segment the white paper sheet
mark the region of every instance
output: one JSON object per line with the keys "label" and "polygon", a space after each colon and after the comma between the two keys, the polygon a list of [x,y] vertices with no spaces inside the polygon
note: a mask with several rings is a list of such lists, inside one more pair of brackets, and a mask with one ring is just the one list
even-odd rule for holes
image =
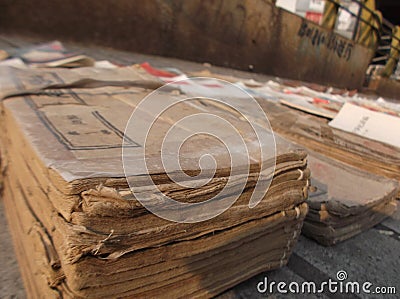
{"label": "white paper sheet", "polygon": [[328,124],[332,127],[339,129],[385,143],[395,146],[400,148],[400,118],[386,114],[369,110],[349,103],[346,103],[335,118]]}

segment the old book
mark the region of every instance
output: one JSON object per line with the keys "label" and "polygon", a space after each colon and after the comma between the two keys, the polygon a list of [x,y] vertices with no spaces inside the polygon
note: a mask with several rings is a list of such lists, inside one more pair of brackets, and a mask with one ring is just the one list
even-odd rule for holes
{"label": "old book", "polygon": [[[305,109],[291,103],[292,109],[279,103],[279,99],[294,96],[283,93],[286,86],[304,87],[308,86],[314,90],[309,92],[319,92],[326,91],[327,87],[319,86],[302,82],[293,82],[277,79],[282,84],[274,82],[251,84],[242,85],[258,102],[267,115],[274,131],[284,137],[306,148],[339,161],[349,164],[366,171],[398,180],[400,180],[400,149],[395,145],[398,140],[397,136],[386,134],[383,138],[390,139],[385,142],[374,140],[330,126],[326,118],[332,118],[333,114],[329,115],[321,114],[324,118],[315,115],[320,115],[317,111]],[[355,98],[350,98],[352,103],[370,110],[379,111],[386,114],[385,119],[391,115],[398,116],[398,107],[387,103],[367,101]],[[231,82],[243,82],[242,79],[217,75],[208,72],[200,74],[204,76],[221,78]],[[333,89],[327,96],[330,101],[333,94],[354,95],[354,91],[350,92]],[[331,111],[338,111],[346,99],[345,97],[340,105],[332,107]],[[383,127],[381,121],[379,127]],[[374,132],[375,135],[380,135]]]}
{"label": "old book", "polygon": [[79,67],[87,67],[94,66],[95,62],[92,58],[82,54],[76,53],[78,52],[69,51],[63,46],[61,42],[57,41],[53,41],[51,42],[34,46],[24,49],[20,49],[16,55],[17,56],[24,60],[24,62],[34,67],[64,67],[68,68]]}
{"label": "old book", "polygon": [[358,169],[315,153],[310,152],[308,158],[308,165],[312,172],[311,185],[308,202],[310,207],[310,212],[307,216],[303,229],[303,233],[312,238],[325,245],[333,245],[339,242],[347,239],[372,227],[394,213],[396,209],[396,196],[400,189],[397,181],[378,176]]}
{"label": "old book", "polygon": [[[395,178],[399,175],[393,171],[400,164],[390,165],[388,161],[395,161],[399,159],[399,151],[395,151],[394,147],[375,141],[363,139],[356,135],[329,128],[334,136],[329,143],[325,140],[326,136],[320,136],[319,131],[327,127],[325,120],[290,109],[277,102],[263,100],[259,99],[259,103],[268,116],[277,137],[277,132],[293,142],[303,145],[308,154],[308,166],[311,172],[311,182],[308,202],[310,206],[310,210],[306,217],[303,232],[308,236],[325,245],[333,245],[356,235],[379,223],[394,212],[396,208],[396,199],[400,191],[398,181],[379,175],[385,173]],[[330,156],[336,157],[353,164],[361,160],[369,171],[365,171],[329,157]],[[248,111],[255,122],[257,122],[256,111]],[[381,171],[384,167],[393,169],[391,173]],[[373,168],[374,162],[384,165],[380,168]],[[346,150],[346,145],[355,147]],[[362,145],[371,144],[370,149]],[[369,157],[373,157],[375,161],[368,161]],[[335,141],[337,142],[336,146],[331,145]],[[343,155],[337,157],[339,152]]]}
{"label": "old book", "polygon": [[271,123],[273,130],[288,139],[311,150],[334,159],[351,165],[368,172],[400,181],[400,152],[398,147],[362,137],[358,135],[333,128],[329,126],[327,120],[311,115],[297,111],[273,102],[262,99],[258,99],[259,104],[267,114]]}
{"label": "old book", "polygon": [[[229,112],[212,108],[205,99],[199,99],[173,107],[156,120],[148,140],[146,158],[149,173],[157,191],[148,185],[140,168],[123,169],[121,150],[127,151],[128,158],[139,163],[144,145],[138,141],[146,128],[138,127],[124,135],[126,125],[132,112],[149,92],[139,85],[109,86],[105,82],[121,82],[120,78],[112,76],[117,72],[133,72],[129,70],[108,70],[100,72],[94,77],[105,84],[95,88],[67,86],[68,82],[76,82],[75,73],[44,70],[34,76],[57,78],[45,83],[35,84],[32,73],[18,73],[11,81],[9,91],[24,95],[5,98],[2,103],[2,164],[7,165],[4,181],[4,199],[16,246],[22,247],[17,252],[28,293],[33,297],[37,294],[46,294],[50,297],[98,298],[103,297],[185,297],[192,296],[211,297],[236,284],[262,271],[279,267],[286,263],[298,238],[308,207],[305,202],[310,177],[305,151],[277,137],[276,142],[276,158],[262,162],[254,131],[249,130],[246,121]],[[160,150],[162,138],[171,126],[182,117],[211,111],[235,126],[248,146],[250,165],[232,165],[224,145],[205,135],[200,135],[181,147],[179,157],[184,173],[165,171],[161,164]],[[181,222],[174,222],[155,216],[147,210],[137,196],[142,196],[155,206],[168,208],[174,213],[174,206],[164,206],[161,192],[182,203],[201,203],[217,195],[215,209],[220,209],[224,198],[237,197],[233,205],[223,213],[206,221],[191,223],[191,218],[215,212],[208,209],[200,210],[198,215],[191,214],[189,209],[178,209]],[[182,96],[174,92],[165,92],[140,113],[140,124],[152,119],[152,110]],[[259,181],[270,181],[270,187],[258,205],[251,209],[249,203]],[[200,169],[199,158],[206,153],[213,155],[216,164],[206,164]],[[240,144],[233,143],[233,158],[248,156],[238,149]],[[202,171],[215,171],[208,181],[195,177]],[[184,183],[188,178],[186,174],[199,184],[197,188],[187,187]],[[214,122],[204,122],[200,124],[201,130],[212,129],[216,126]],[[169,144],[182,143],[180,135],[173,135]],[[196,126],[189,124],[181,127],[191,133]],[[228,183],[230,187],[223,197],[217,197]],[[222,137],[230,139],[231,133],[220,130]],[[134,195],[127,182],[135,183]],[[82,70],[78,79],[85,79],[84,72],[90,70]],[[54,80],[61,84],[60,88],[54,89]],[[175,174],[176,182],[169,177]]]}

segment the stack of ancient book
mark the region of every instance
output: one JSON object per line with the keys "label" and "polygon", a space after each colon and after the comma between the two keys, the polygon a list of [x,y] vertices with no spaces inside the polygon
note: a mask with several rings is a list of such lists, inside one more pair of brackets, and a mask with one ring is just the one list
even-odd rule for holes
{"label": "stack of ancient book", "polygon": [[[311,180],[308,200],[310,211],[307,215],[302,232],[306,235],[324,245],[333,245],[352,237],[372,227],[394,213],[396,209],[399,192],[400,151],[396,147],[329,127],[326,119],[283,106],[277,101],[261,99],[259,97],[258,102],[268,116],[276,136],[280,135],[297,144],[301,144],[308,153],[308,166],[311,172]],[[257,111],[248,109],[249,115],[257,122]],[[241,104],[243,109],[249,105],[243,100]]]}
{"label": "stack of ancient book", "polygon": [[[147,128],[139,126],[153,117],[151,110],[139,110],[135,120],[140,125],[124,132],[132,112],[149,92],[148,87],[159,84],[136,70],[124,70],[124,84],[114,69],[103,76],[99,70],[82,69],[80,75],[71,71],[46,70],[40,71],[14,72],[3,93],[20,94],[3,100],[1,141],[5,207],[27,293],[32,297],[94,298],[111,297],[210,297],[262,271],[278,268],[286,264],[299,235],[308,208],[305,202],[309,183],[306,153],[281,139],[276,138],[276,156],[261,162],[255,132],[248,129],[246,120],[224,111],[214,112],[234,126],[242,137],[249,151],[244,153],[231,137],[231,132],[218,131],[230,142],[231,149],[214,138],[200,133],[184,143],[179,134],[171,134],[167,145],[179,144],[179,162],[182,171],[166,170],[163,163],[173,156],[172,152],[167,153],[166,160],[161,159],[163,138],[174,123],[188,116],[204,112],[207,100],[179,103],[154,120],[145,145],[140,140]],[[236,198],[232,205],[215,217],[210,217],[216,210],[200,209],[194,214],[188,209],[164,205],[163,195],[183,204],[201,204],[216,197],[214,209],[218,210],[225,198]],[[156,108],[182,95],[173,92],[160,93],[147,108]],[[270,187],[255,207],[250,208],[249,203],[260,182],[270,182]],[[180,221],[173,221],[158,217],[145,208],[146,204],[170,211]],[[213,122],[203,122],[197,125],[180,123],[179,130],[190,133],[200,125],[202,131],[218,128]],[[249,165],[231,164],[231,159],[240,156],[250,157]],[[147,174],[140,166],[144,147]],[[213,155],[213,163],[203,163],[203,155]],[[84,72],[94,74],[91,80],[85,80]],[[213,173],[209,179],[204,179],[203,173]],[[197,217],[209,220],[196,222]],[[264,141],[272,140],[272,134]],[[185,184],[190,178],[192,185]]]}
{"label": "stack of ancient book", "polygon": [[268,115],[273,130],[288,139],[308,149],[319,153],[323,155],[345,163],[368,172],[400,181],[400,152],[398,147],[370,139],[334,128],[330,127],[326,119],[292,109],[271,101],[259,100],[260,105]]}
{"label": "stack of ancient book", "polygon": [[400,198],[400,191],[398,184],[400,177],[400,153],[399,149],[391,145],[339,130],[328,126],[327,120],[280,105],[271,101],[260,100],[259,102],[268,115],[274,130],[289,140],[303,146],[309,154],[308,159],[312,177],[309,196],[310,213],[308,214],[304,224],[303,233],[324,245],[332,245],[345,240],[362,232],[372,227],[394,213],[398,204],[396,198]]}
{"label": "stack of ancient book", "polygon": [[[364,137],[364,136],[340,129],[329,124],[330,119],[337,115],[343,104],[324,107],[324,95],[318,92],[326,91],[327,87],[306,83],[277,79],[282,83],[272,82],[265,84],[259,82],[215,74],[206,71],[194,73],[193,75],[221,78],[230,82],[235,82],[246,89],[258,102],[267,115],[274,131],[289,140],[304,147],[304,148],[345,163],[368,172],[400,181],[400,149],[390,143],[386,143]],[[351,99],[355,102],[359,102],[361,106],[369,107],[370,109],[395,116],[399,116],[398,107],[396,110],[390,109],[390,102],[383,103],[378,101],[364,101]],[[301,96],[284,90],[284,85],[289,86],[308,88],[308,95],[319,104],[315,105],[307,102],[304,98],[299,106],[297,102]],[[344,91],[329,87],[332,91],[326,94],[326,98],[331,98],[333,94],[343,94]],[[378,128],[385,128],[388,123],[381,123]],[[354,95],[354,91],[347,91],[346,94]],[[381,134],[388,138],[392,134]],[[320,113],[323,106],[326,113]],[[394,142],[398,142],[398,138],[394,137]],[[291,98],[290,102],[284,99]]]}
{"label": "stack of ancient book", "polygon": [[396,196],[400,190],[398,182],[384,177],[377,176],[323,156],[313,153],[309,153],[308,160],[308,164],[312,172],[311,186],[308,201],[310,208],[303,229],[303,233],[312,238],[325,245],[333,245],[360,233],[376,225],[389,216],[393,214],[397,207]]}

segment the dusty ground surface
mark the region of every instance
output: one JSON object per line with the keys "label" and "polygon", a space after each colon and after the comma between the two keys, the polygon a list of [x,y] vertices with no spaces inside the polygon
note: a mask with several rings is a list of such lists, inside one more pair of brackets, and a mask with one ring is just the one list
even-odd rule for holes
{"label": "dusty ground surface", "polygon": [[[283,282],[296,282],[300,283],[306,281],[322,282],[330,278],[335,279],[338,271],[347,271],[348,280],[362,283],[367,281],[376,286],[394,286],[397,290],[397,295],[379,296],[375,294],[366,298],[399,298],[400,288],[400,213],[398,209],[397,213],[379,225],[353,238],[333,247],[324,247],[305,237],[301,237],[290,260],[289,264],[281,269],[260,274],[218,296],[222,299],[249,298],[365,298],[363,294],[356,295],[332,294],[320,294],[312,296],[303,294],[298,295],[282,294],[262,294],[257,291],[257,284],[267,277],[268,281]],[[11,237],[8,229],[2,200],[0,198],[0,298],[25,298],[26,296],[15,256]],[[122,64],[140,63],[147,61],[158,67],[174,66],[184,71],[198,71],[206,69],[204,65],[177,60],[113,50],[65,43],[69,49],[83,49],[85,53],[97,59],[105,59]],[[36,39],[0,36],[0,48],[11,51],[17,47],[22,47],[37,41]],[[216,67],[211,67],[211,71],[218,73],[256,79],[265,81],[271,78],[268,76]]]}

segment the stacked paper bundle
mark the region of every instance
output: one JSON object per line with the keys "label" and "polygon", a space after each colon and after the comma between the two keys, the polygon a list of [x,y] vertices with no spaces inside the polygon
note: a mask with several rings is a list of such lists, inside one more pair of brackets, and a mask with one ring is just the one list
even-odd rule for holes
{"label": "stacked paper bundle", "polygon": [[310,211],[306,219],[303,229],[303,233],[312,238],[325,245],[333,245],[360,233],[376,225],[389,216],[393,214],[396,209],[396,196],[400,189],[398,182],[382,177],[377,176],[322,156],[315,153],[310,153],[308,157],[309,166],[312,171],[311,188],[309,195],[309,201]]}
{"label": "stacked paper bundle", "polygon": [[345,163],[373,174],[390,178],[400,181],[400,152],[398,147],[378,141],[366,138],[362,136],[334,128],[328,125],[328,120],[295,110],[270,101],[262,100],[258,101],[268,116],[274,131],[294,142],[323,155]]}
{"label": "stacked paper bundle", "polygon": [[[325,245],[333,245],[356,235],[372,227],[394,213],[397,205],[396,197],[399,193],[398,181],[381,176],[376,174],[385,174],[391,177],[400,178],[393,170],[398,169],[398,163],[392,164],[388,161],[398,161],[400,157],[397,149],[392,146],[375,141],[369,140],[359,136],[328,127],[325,120],[283,106],[276,102],[259,99],[260,104],[268,116],[274,130],[290,140],[303,145],[308,153],[308,166],[311,172],[311,182],[308,203],[311,211],[306,216],[303,232],[308,236]],[[370,170],[365,171],[328,157],[331,156]],[[258,119],[257,111],[253,110],[248,112],[256,123]],[[247,102],[243,101],[241,106],[247,106]],[[380,168],[373,165],[382,165]]]}
{"label": "stacked paper bundle", "polygon": [[285,107],[276,103],[265,101],[259,101],[263,108],[267,112],[273,128],[278,133],[308,149],[308,165],[312,173],[311,190],[309,197],[310,212],[305,221],[303,233],[324,245],[333,245],[358,234],[372,227],[394,213],[400,193],[398,186],[400,153],[396,147],[329,127],[326,120]]}
{"label": "stacked paper bundle", "polygon": [[[14,76],[15,86],[7,89],[24,95],[6,98],[2,104],[2,163],[4,170],[4,198],[6,210],[27,292],[32,297],[94,298],[109,297],[165,297],[212,296],[262,271],[276,268],[286,265],[299,234],[308,208],[306,202],[309,178],[305,152],[280,139],[276,139],[276,156],[261,162],[260,147],[266,149],[273,136],[269,133],[260,146],[255,135],[244,119],[207,105],[207,100],[203,99],[171,106],[165,113],[154,119],[151,111],[182,96],[173,93],[163,92],[142,109],[136,109],[148,91],[128,82],[125,87],[106,87],[73,89],[41,90],[45,85],[66,84],[66,70],[62,74],[55,70],[32,76],[26,73]],[[206,111],[216,114],[233,125],[245,142],[249,153],[242,151],[239,143],[212,121],[180,123],[179,132],[192,132],[200,126],[202,131],[217,130],[226,144],[207,135],[199,134],[185,142],[179,134],[172,134],[165,143],[169,146],[179,145],[179,165],[182,171],[174,168],[166,171],[164,164],[174,157],[173,152],[168,152],[164,161],[161,154],[164,139],[172,125],[187,116],[198,114]],[[165,205],[163,195],[185,204],[202,203],[215,197],[213,209],[198,209],[194,215],[191,209]],[[249,205],[259,182],[269,182],[270,186],[257,205],[250,210]],[[158,217],[145,208],[145,204],[168,212],[180,221],[173,221]],[[139,126],[123,133],[134,108]],[[231,160],[250,156],[249,165],[233,164]],[[236,198],[235,202],[225,210],[221,206],[226,198]],[[140,168],[144,146],[147,173]],[[148,132],[139,125],[154,120]],[[214,160],[209,163],[200,158],[207,154],[212,155]],[[146,145],[139,140],[147,133]],[[192,187],[184,184],[191,178]],[[220,214],[215,217],[209,216],[220,210]],[[208,178],[202,177],[203,173],[212,175]],[[209,220],[196,222],[199,217]]]}

